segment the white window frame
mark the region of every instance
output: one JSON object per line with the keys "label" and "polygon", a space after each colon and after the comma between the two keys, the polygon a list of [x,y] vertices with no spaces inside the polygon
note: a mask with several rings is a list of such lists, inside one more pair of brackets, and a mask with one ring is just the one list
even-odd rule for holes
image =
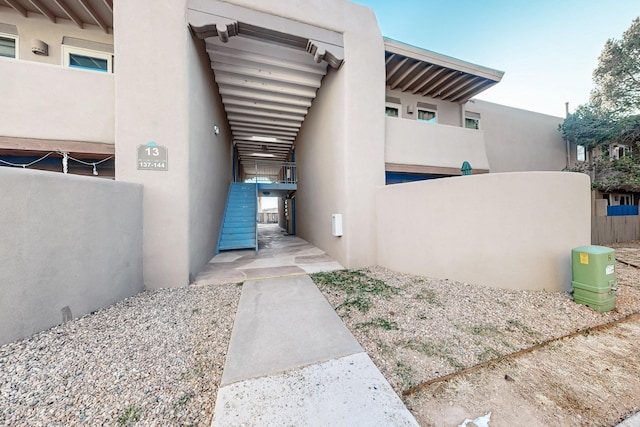
{"label": "white window frame", "polygon": [[585,162],[586,160],[586,147],[583,145],[577,145],[576,150],[576,160],[579,162]]}
{"label": "white window frame", "polygon": [[[437,123],[437,117],[438,119],[437,110],[420,107],[418,107],[416,116],[418,121],[420,122],[427,123]],[[433,119],[429,120],[424,120],[419,118],[420,114],[420,112],[422,112],[433,113],[434,117]]]}
{"label": "white window frame", "polygon": [[90,71],[97,72],[102,72],[99,70],[94,70],[86,68],[80,68],[70,67],[70,55],[75,54],[98,59],[107,60],[107,73],[113,73],[113,54],[108,52],[104,52],[67,45],[62,45],[62,62],[64,67],[72,68],[76,70]]}
{"label": "white window frame", "polygon": [[402,118],[402,106],[403,105],[392,102],[385,102],[385,116],[395,118],[397,117],[387,116],[386,113],[386,108],[388,107],[397,109],[398,113],[398,118]]}
{"label": "white window frame", "polygon": [[[481,130],[481,118],[479,117],[472,117],[465,115],[465,119],[464,128],[472,130]],[[467,120],[472,120],[477,122],[477,129],[468,127],[467,126],[466,124]]]}
{"label": "white window frame", "polygon": [[15,55],[13,58],[4,56],[2,56],[2,58],[15,59],[19,59],[19,36],[18,36],[14,34],[0,32],[0,37],[9,39],[13,39],[15,43]]}

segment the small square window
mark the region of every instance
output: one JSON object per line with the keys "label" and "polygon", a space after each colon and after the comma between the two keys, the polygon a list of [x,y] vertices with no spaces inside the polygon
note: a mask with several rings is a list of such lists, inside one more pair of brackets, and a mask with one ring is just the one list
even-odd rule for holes
{"label": "small square window", "polygon": [[17,58],[17,37],[9,35],[4,34],[0,34],[0,57]]}
{"label": "small square window", "polygon": [[420,109],[418,109],[417,119],[420,121],[432,123],[436,123],[437,121],[436,115],[436,111]]}
{"label": "small square window", "polygon": [[480,119],[476,118],[472,118],[466,117],[465,120],[465,127],[469,129],[472,129],[479,130],[480,126]]}
{"label": "small square window", "polygon": [[396,117],[396,118],[400,117],[400,113],[401,105],[399,104],[394,103],[390,102],[386,102],[385,107],[385,115],[391,117]]}

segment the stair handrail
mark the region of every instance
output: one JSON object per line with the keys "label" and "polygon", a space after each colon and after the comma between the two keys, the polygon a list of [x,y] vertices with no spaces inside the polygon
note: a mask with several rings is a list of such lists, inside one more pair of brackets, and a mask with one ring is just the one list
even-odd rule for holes
{"label": "stair handrail", "polygon": [[258,240],[258,202],[257,204],[258,198],[258,184],[256,181],[255,186],[255,247],[256,253],[258,250],[258,245],[259,247]]}
{"label": "stair handrail", "polygon": [[226,201],[225,202],[225,208],[223,214],[219,231],[218,239],[216,247],[216,254],[220,253],[219,247],[220,249],[220,244],[223,233],[224,224],[229,204],[228,202],[231,194],[231,190],[234,183],[230,183]]}

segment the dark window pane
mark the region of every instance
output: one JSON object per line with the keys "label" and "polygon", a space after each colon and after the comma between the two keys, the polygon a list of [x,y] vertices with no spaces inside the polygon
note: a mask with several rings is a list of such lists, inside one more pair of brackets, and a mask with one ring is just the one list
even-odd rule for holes
{"label": "dark window pane", "polygon": [[96,58],[74,54],[70,54],[70,67],[75,68],[88,69],[106,72],[108,71],[108,61],[105,59]]}
{"label": "dark window pane", "polygon": [[0,56],[5,57],[16,58],[15,45],[15,39],[11,38],[0,37]]}

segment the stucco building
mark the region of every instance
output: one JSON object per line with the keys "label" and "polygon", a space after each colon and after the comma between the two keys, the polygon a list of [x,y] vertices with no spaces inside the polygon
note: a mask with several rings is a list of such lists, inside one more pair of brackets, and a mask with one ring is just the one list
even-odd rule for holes
{"label": "stucco building", "polygon": [[[38,165],[45,169],[62,171],[63,159],[70,172],[96,174],[143,185],[143,263],[145,287],[152,288],[187,285],[217,251],[230,182],[266,178],[280,185],[258,189],[280,197],[288,228],[352,269],[381,263],[378,189],[392,183],[460,175],[463,162],[469,162],[475,173],[560,170],[566,166],[567,154],[557,127],[562,119],[485,102],[472,98],[501,80],[503,72],[383,38],[372,10],[343,0],[304,1],[212,0],[30,0],[0,0],[0,93],[6,107],[0,127],[0,160],[23,165],[52,153]],[[257,161],[270,160],[269,172],[259,177]],[[337,237],[332,223],[339,214],[343,228]],[[155,149],[161,158],[158,164],[152,162]],[[287,168],[273,167],[274,163],[288,162]]]}

